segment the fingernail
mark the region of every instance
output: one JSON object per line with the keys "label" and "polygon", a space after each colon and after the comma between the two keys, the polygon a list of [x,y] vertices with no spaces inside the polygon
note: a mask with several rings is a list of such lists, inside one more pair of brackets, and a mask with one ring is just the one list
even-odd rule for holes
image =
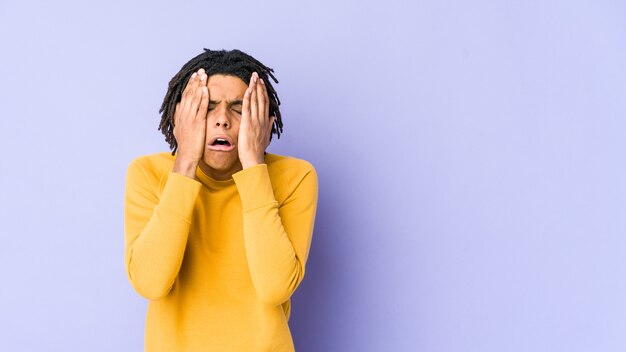
{"label": "fingernail", "polygon": [[191,77],[192,79],[196,79],[195,78],[197,75],[198,74],[194,72]]}
{"label": "fingernail", "polygon": [[208,92],[208,88],[205,86],[203,86],[202,89],[203,93],[207,93]]}
{"label": "fingernail", "polygon": [[202,74],[200,78],[201,81],[204,81],[206,79],[206,75],[204,74]]}
{"label": "fingernail", "polygon": [[265,84],[262,78],[259,78],[260,81],[262,85],[266,85]]}

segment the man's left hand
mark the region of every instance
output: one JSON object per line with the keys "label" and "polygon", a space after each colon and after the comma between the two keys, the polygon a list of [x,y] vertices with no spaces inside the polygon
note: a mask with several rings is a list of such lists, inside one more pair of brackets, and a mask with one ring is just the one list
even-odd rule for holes
{"label": "man's left hand", "polygon": [[238,139],[238,153],[243,169],[259,164],[264,163],[264,153],[270,142],[270,136],[275,117],[269,117],[269,100],[265,84],[255,71],[252,75],[249,86],[244,96],[242,110],[242,118],[240,124]]}

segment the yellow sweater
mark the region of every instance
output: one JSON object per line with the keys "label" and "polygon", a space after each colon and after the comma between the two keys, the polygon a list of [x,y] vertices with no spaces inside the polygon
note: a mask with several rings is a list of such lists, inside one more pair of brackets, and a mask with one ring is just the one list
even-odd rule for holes
{"label": "yellow sweater", "polygon": [[130,163],[127,173],[125,199],[125,265],[130,282],[138,293],[149,300],[146,322],[145,351],[294,351],[288,324],[290,309],[290,297],[303,279],[312,237],[317,201],[317,175],[311,164],[303,160],[267,153],[265,163],[234,173],[232,180],[220,181],[212,179],[197,168],[196,175],[199,181],[171,172],[175,158],[169,152],[138,157]]}

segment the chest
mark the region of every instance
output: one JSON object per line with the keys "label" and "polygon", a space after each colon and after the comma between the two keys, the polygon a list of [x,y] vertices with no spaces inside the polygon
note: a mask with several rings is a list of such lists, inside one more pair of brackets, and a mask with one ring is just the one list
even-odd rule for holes
{"label": "chest", "polygon": [[242,209],[240,197],[236,190],[211,191],[203,188],[199,195],[195,206],[184,257],[179,276],[179,284],[184,286],[186,290],[204,292],[203,297],[212,292],[221,297],[239,296],[243,292],[249,292],[251,285],[244,241]]}
{"label": "chest", "polygon": [[[217,191],[204,188],[201,191],[196,202],[188,239],[188,246],[197,251],[215,255],[217,254],[233,256],[244,254],[242,204],[237,191],[235,187]],[[202,253],[189,253],[197,255]]]}

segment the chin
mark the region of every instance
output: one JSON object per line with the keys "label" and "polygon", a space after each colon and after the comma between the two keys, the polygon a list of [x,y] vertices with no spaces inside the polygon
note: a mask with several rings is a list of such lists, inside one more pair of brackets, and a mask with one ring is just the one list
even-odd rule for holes
{"label": "chin", "polygon": [[237,169],[240,164],[238,157],[231,155],[231,153],[220,153],[210,152],[209,151],[210,155],[204,157],[203,160],[207,166],[214,170],[223,172],[235,169]]}

